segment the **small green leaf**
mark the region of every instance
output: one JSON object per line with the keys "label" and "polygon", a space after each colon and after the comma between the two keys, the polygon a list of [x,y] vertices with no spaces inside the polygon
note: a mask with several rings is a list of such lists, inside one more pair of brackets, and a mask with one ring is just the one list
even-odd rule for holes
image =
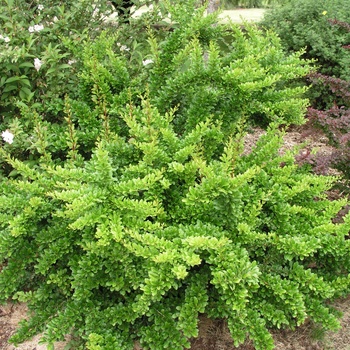
{"label": "small green leaf", "polygon": [[9,92],[17,89],[17,86],[12,84],[9,84],[8,86],[7,84],[3,91],[4,92]]}
{"label": "small green leaf", "polygon": [[21,77],[17,76],[15,76],[8,78],[5,82],[6,84],[9,83],[21,80]]}
{"label": "small green leaf", "polygon": [[19,68],[28,67],[33,68],[34,66],[32,63],[28,62],[24,62],[20,64],[19,67]]}
{"label": "small green leaf", "polygon": [[48,69],[46,73],[46,76],[51,74],[52,73],[56,72],[57,70],[57,68],[56,67],[52,67]]}
{"label": "small green leaf", "polygon": [[62,64],[57,67],[61,69],[71,68],[71,66],[67,64]]}

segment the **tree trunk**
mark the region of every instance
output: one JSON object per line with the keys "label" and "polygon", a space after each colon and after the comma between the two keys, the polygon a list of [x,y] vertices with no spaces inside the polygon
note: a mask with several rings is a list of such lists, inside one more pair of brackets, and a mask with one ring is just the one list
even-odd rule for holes
{"label": "tree trunk", "polygon": [[208,15],[210,13],[212,13],[218,10],[220,4],[220,0],[208,0],[208,4],[207,11]]}

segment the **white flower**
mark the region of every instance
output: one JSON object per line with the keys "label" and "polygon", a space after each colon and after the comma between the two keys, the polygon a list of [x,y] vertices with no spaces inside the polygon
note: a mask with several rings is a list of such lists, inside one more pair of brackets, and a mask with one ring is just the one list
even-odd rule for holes
{"label": "white flower", "polygon": [[94,18],[98,16],[100,11],[99,10],[99,9],[95,7],[93,12],[92,15],[93,19]]}
{"label": "white flower", "polygon": [[34,61],[34,66],[37,71],[39,71],[40,68],[43,63],[39,58],[35,58]]}
{"label": "white flower", "polygon": [[41,24],[37,24],[39,25],[34,25],[34,29],[37,33],[38,32],[44,29],[44,26]]}
{"label": "white flower", "polygon": [[35,31],[34,26],[30,26],[28,29],[29,32],[32,33]]}
{"label": "white flower", "polygon": [[8,36],[4,37],[3,35],[0,35],[0,39],[4,40],[6,42],[10,42],[10,38]]}
{"label": "white flower", "polygon": [[142,63],[144,66],[145,66],[154,62],[152,59],[145,59],[147,60],[143,60]]}
{"label": "white flower", "polygon": [[130,51],[130,47],[129,49],[126,45],[121,45],[120,47],[120,51]]}
{"label": "white flower", "polygon": [[10,144],[14,143],[13,142],[14,136],[9,130],[5,130],[1,135],[4,141]]}
{"label": "white flower", "polygon": [[38,5],[38,10],[40,11],[44,9],[44,6],[41,4]]}

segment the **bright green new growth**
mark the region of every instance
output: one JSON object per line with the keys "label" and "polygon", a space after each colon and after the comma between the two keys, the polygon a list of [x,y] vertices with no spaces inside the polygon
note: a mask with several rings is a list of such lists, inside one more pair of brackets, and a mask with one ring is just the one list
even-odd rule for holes
{"label": "bright green new growth", "polygon": [[[80,86],[82,90],[82,100],[73,106],[79,115],[79,109],[88,107],[95,113],[104,109],[113,117],[110,121],[113,127],[120,129],[124,125],[118,122],[118,114],[131,99],[135,104],[139,104],[139,95],[147,93],[149,100],[163,115],[171,108],[176,108],[174,123],[175,131],[182,134],[189,132],[200,122],[205,120],[209,115],[213,116],[213,120],[220,121],[224,130],[229,134],[242,119],[254,120],[265,125],[272,121],[284,124],[302,124],[308,100],[302,97],[307,88],[294,85],[295,80],[305,76],[311,69],[308,62],[300,59],[301,52],[286,56],[282,48],[278,37],[272,32],[264,33],[256,27],[247,24],[244,31],[236,25],[212,27],[218,15],[203,16],[203,9],[189,10],[183,14],[179,8],[172,8],[172,18],[178,23],[172,31],[162,34],[149,30],[147,45],[129,52],[119,52],[121,37],[111,33],[103,35],[93,43],[86,43],[84,52],[80,53],[83,64]],[[138,50],[149,60],[154,62],[143,67]]]}
{"label": "bright green new growth", "polygon": [[278,155],[283,135],[273,128],[261,138],[250,155],[242,155],[241,135],[223,142],[223,130],[209,119],[201,122],[185,136],[179,138],[172,126],[173,112],[163,115],[144,100],[141,107],[129,106],[123,117],[128,127],[130,138],[123,138],[112,132],[98,143],[91,159],[83,162],[71,155],[64,166],[55,166],[46,156],[35,170],[1,152],[3,156],[22,176],[1,184],[0,210],[1,214],[1,259],[3,266],[0,276],[1,300],[12,297],[27,301],[35,314],[12,339],[16,342],[44,328],[46,341],[50,343],[74,330],[87,341],[87,349],[132,349],[134,340],[139,339],[144,349],[180,349],[189,347],[188,339],[198,335],[197,325],[198,315],[204,312],[213,318],[226,318],[235,343],[242,343],[247,336],[254,340],[256,349],[273,349],[273,343],[267,327],[293,327],[304,322],[307,316],[331,329],[337,328],[337,321],[324,302],[349,290],[349,241],[345,240],[350,224],[348,216],[342,224],[332,224],[332,218],[346,202],[326,200],[323,193],[332,185],[332,179],[302,172],[294,163],[293,153]]}

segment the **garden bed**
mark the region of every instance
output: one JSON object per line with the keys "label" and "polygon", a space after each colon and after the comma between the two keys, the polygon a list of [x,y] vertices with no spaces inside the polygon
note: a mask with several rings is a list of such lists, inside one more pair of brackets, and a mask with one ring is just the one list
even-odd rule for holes
{"label": "garden bed", "polygon": [[[341,322],[341,328],[339,332],[326,332],[319,328],[314,324],[307,322],[302,326],[293,331],[287,330],[276,330],[272,331],[275,344],[277,350],[347,350],[350,343],[350,297],[345,299],[337,300],[334,304],[335,308],[341,311],[343,315]],[[232,350],[236,349],[243,350],[254,350],[253,342],[247,341],[245,344],[238,347],[234,347],[232,339],[226,324],[224,321],[213,321],[201,316],[199,324],[199,337],[193,340],[191,350]],[[32,340],[27,341],[17,347],[8,344],[7,341],[14,332],[20,320],[26,318],[27,309],[25,304],[10,304],[0,307],[0,349],[5,350],[45,350],[47,345],[39,344],[40,339],[40,335],[35,336]],[[327,138],[319,134],[318,131],[306,125],[292,128],[287,132],[284,138],[284,144],[280,152],[291,149],[298,145],[305,143],[305,147],[300,152],[305,152],[312,149],[316,149],[323,154],[329,154],[333,150],[327,143]],[[260,128],[255,128],[245,137],[244,153],[249,153],[261,135],[266,132]],[[55,350],[64,350],[68,342],[57,342],[55,345]],[[136,342],[134,350],[140,350],[142,349]]]}

